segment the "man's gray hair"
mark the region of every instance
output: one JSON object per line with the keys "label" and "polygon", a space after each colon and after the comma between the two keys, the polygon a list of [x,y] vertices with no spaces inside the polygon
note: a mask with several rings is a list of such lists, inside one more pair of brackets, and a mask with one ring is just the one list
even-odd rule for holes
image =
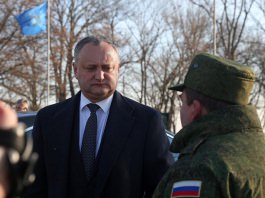
{"label": "man's gray hair", "polygon": [[118,51],[115,45],[111,42],[105,38],[103,37],[88,36],[84,38],[79,41],[76,45],[74,49],[74,62],[77,62],[78,58],[78,56],[81,50],[85,45],[89,43],[90,44],[96,45],[94,46],[100,45],[101,42],[105,42],[111,45],[113,48],[117,53],[118,55]]}

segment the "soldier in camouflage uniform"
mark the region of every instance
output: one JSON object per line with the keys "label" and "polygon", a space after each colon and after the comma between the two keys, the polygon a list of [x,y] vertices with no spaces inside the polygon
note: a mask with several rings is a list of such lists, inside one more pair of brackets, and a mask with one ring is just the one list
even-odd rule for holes
{"label": "soldier in camouflage uniform", "polygon": [[179,159],[165,175],[157,187],[153,197],[154,198],[199,197],[226,198],[248,198],[253,197],[260,198],[265,197],[265,139],[255,107],[248,105],[249,96],[253,86],[255,79],[254,73],[249,67],[241,65],[233,61],[228,60],[208,54],[203,53],[195,56],[191,64],[183,84],[172,87],[170,89],[182,92],[181,96],[182,104],[180,112],[183,128],[175,135],[170,150],[180,154]]}

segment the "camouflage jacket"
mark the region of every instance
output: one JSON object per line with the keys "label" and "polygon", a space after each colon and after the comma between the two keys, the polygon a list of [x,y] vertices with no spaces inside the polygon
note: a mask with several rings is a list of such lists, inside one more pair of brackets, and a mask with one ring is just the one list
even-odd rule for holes
{"label": "camouflage jacket", "polygon": [[246,105],[248,106],[232,106],[223,110],[212,112],[191,123],[178,132],[175,136],[171,145],[171,151],[180,153],[179,159],[169,170],[164,176],[157,187],[153,197],[154,198],[189,197],[236,198],[248,198],[253,197],[260,198],[265,197],[265,139],[255,107]]}

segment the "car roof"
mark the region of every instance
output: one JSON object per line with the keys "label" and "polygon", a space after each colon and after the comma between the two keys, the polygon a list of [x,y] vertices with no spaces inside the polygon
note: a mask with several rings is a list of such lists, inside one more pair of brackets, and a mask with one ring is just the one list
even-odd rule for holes
{"label": "car roof", "polygon": [[28,111],[26,112],[17,112],[17,116],[19,117],[23,117],[34,116],[38,113],[33,111]]}
{"label": "car roof", "polygon": [[18,112],[17,114],[18,118],[18,121],[24,123],[26,126],[26,128],[33,126],[37,112]]}

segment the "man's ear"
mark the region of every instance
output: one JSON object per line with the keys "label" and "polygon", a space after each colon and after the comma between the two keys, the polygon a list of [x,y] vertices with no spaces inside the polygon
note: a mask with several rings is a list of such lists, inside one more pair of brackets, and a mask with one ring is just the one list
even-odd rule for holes
{"label": "man's ear", "polygon": [[74,72],[75,78],[77,77],[77,66],[74,61],[72,64]]}
{"label": "man's ear", "polygon": [[191,103],[192,107],[192,113],[191,115],[193,120],[195,120],[199,118],[203,115],[203,107],[201,103],[197,100],[193,100],[192,105]]}

